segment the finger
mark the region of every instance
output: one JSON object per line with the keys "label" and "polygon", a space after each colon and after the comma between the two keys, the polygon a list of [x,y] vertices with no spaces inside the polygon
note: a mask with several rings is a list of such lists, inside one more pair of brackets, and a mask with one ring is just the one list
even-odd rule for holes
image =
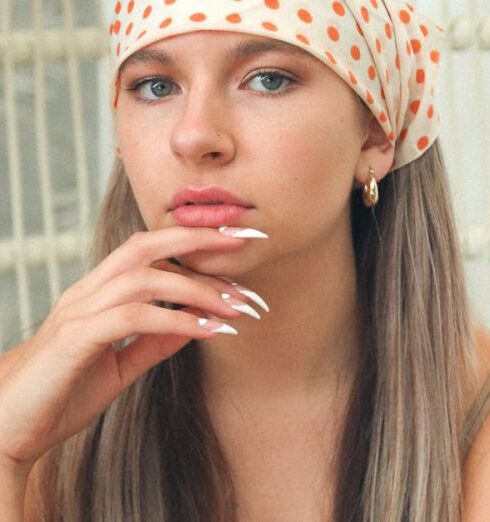
{"label": "finger", "polygon": [[147,267],[142,267],[124,273],[109,281],[92,293],[72,305],[70,309],[65,311],[64,317],[68,318],[85,317],[114,307],[133,302],[139,302],[150,303],[157,300],[196,307],[216,315],[231,318],[239,317],[240,313],[232,309],[222,298],[219,291],[214,287],[192,278],[174,273],[170,273]]}
{"label": "finger", "polygon": [[88,317],[73,319],[64,322],[60,327],[58,337],[63,340],[62,344],[63,348],[50,346],[45,351],[67,362],[73,369],[82,370],[90,367],[106,348],[110,344],[137,334],[154,334],[161,335],[174,334],[194,338],[210,338],[210,332],[199,325],[197,317],[192,314],[178,310],[163,309],[152,305],[140,303],[131,303],[109,309]]}
{"label": "finger", "polygon": [[[71,416],[70,426],[60,425],[57,432],[52,433],[54,443],[61,442],[71,435],[80,431],[96,416],[111,403],[115,400],[120,393],[150,369],[164,360],[173,355],[191,341],[191,337],[169,333],[171,334],[143,334],[134,341],[119,351],[105,350],[97,360],[86,372],[74,372],[66,379],[62,383],[58,377],[56,396],[64,395],[69,398],[69,405],[67,409],[78,412],[76,416]],[[186,307],[185,311],[197,317],[201,315],[199,310]],[[215,337],[218,333],[206,332],[207,337]],[[57,365],[50,362],[49,371],[53,375],[53,367]],[[57,371],[63,373],[58,364]]]}
{"label": "finger", "polygon": [[[186,336],[173,334],[161,335],[152,334],[141,336],[130,344],[121,351],[116,353],[120,376],[123,386],[128,386],[153,367],[174,354],[181,349],[193,339]],[[200,310],[187,307],[180,310],[196,316],[197,318],[201,316]],[[212,334],[213,337],[218,334]]]}
{"label": "finger", "polygon": [[220,293],[229,293],[234,297],[241,299],[246,302],[248,298],[241,293],[232,285],[233,281],[223,276],[211,276],[197,272],[188,267],[177,265],[168,260],[158,260],[151,264],[151,267],[163,271],[177,273],[186,276],[191,279],[204,283],[216,289]]}
{"label": "finger", "polygon": [[236,238],[225,236],[216,229],[200,227],[173,227],[154,231],[140,232],[135,233],[124,243],[116,249],[88,274],[72,286],[72,294],[85,295],[93,291],[104,283],[122,273],[141,265],[149,266],[156,261],[163,259],[173,258],[190,253],[203,250],[230,250],[235,249],[242,245],[246,240],[242,238]]}

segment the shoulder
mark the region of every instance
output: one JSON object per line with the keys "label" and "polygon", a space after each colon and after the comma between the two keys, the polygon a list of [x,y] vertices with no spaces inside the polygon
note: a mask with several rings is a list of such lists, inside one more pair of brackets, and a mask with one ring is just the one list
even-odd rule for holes
{"label": "shoulder", "polygon": [[[490,498],[488,494],[490,481],[490,415],[488,415],[476,435],[466,458],[463,471],[463,517],[462,522],[487,522],[490,518]],[[482,387],[485,380],[490,374],[490,329],[480,326],[476,333],[478,362]]]}

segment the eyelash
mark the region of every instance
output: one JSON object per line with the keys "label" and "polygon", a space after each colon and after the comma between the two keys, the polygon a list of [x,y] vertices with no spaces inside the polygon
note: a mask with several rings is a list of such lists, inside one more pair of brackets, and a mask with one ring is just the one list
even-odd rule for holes
{"label": "eyelash", "polygon": [[[246,84],[256,77],[261,75],[266,76],[268,75],[281,77],[291,82],[289,86],[279,92],[257,92],[258,95],[268,97],[275,97],[282,96],[284,92],[289,90],[293,86],[298,83],[298,80],[290,76],[273,69],[265,69],[258,71],[245,82]],[[145,85],[151,82],[159,80],[171,81],[170,78],[163,76],[156,76],[135,81],[129,88],[123,88],[123,90],[131,92],[136,92]],[[151,100],[141,97],[138,93],[137,97],[140,102],[150,105],[156,103],[164,99],[169,96],[168,95],[159,99]]]}

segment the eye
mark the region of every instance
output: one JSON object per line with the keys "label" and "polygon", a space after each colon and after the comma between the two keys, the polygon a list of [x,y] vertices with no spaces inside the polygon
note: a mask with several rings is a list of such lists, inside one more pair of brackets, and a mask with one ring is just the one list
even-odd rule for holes
{"label": "eye", "polygon": [[[260,71],[251,77],[247,82],[248,83],[252,82],[255,78],[259,78],[259,83],[266,87],[266,89],[277,89],[283,84],[285,79],[288,83],[289,81],[289,86],[297,82],[295,79],[289,76],[273,70],[264,70]],[[278,92],[268,90],[266,91],[258,91],[262,94],[276,96],[282,94],[282,91],[278,93]]]}
{"label": "eye", "polygon": [[165,78],[154,78],[152,79],[144,80],[134,86],[135,87],[130,89],[137,91],[140,96],[148,103],[155,101],[169,95],[172,91],[172,82]]}
{"label": "eye", "polygon": [[[156,77],[136,81],[128,88],[122,89],[127,91],[136,92],[139,99],[144,103],[151,104],[166,97],[172,93],[172,87],[176,85],[173,81],[165,77]],[[279,96],[285,89],[275,93],[275,90],[282,86],[285,79],[290,85],[298,82],[294,78],[273,70],[262,70],[252,76],[244,83],[251,83],[252,80],[259,79],[259,85],[266,86],[266,91],[257,91],[259,94],[269,96]]]}

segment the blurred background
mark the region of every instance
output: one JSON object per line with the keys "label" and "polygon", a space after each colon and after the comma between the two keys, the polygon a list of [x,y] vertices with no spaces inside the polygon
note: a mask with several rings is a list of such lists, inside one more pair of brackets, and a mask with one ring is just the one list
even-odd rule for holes
{"label": "blurred background", "polygon": [[[112,161],[114,144],[108,75],[108,21],[114,4],[113,0],[0,0],[0,350],[5,349],[32,335],[58,296],[83,275],[93,225],[106,185]],[[439,80],[439,104],[442,117],[442,142],[446,154],[469,290],[477,318],[490,328],[490,61],[490,11],[488,0],[419,0],[413,2],[447,28],[446,51]]]}

